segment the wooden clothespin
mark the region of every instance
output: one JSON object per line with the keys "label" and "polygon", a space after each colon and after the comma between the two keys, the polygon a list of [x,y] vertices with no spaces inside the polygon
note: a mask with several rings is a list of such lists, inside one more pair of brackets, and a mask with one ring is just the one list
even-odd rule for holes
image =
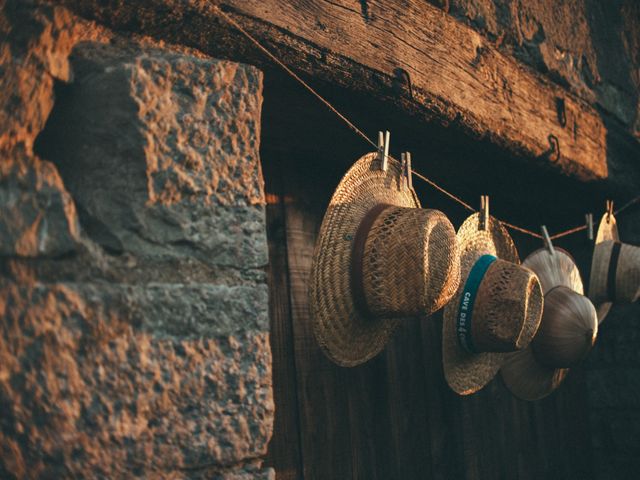
{"label": "wooden clothespin", "polygon": [[481,195],[480,202],[480,230],[487,230],[489,225],[489,195]]}
{"label": "wooden clothespin", "polygon": [[411,162],[411,152],[406,152],[401,154],[402,175],[406,180],[406,184],[410,190],[412,189],[412,185]]}
{"label": "wooden clothespin", "polygon": [[542,225],[541,227],[543,238],[544,243],[546,248],[549,250],[550,254],[555,254],[555,250],[553,246],[552,242],[547,229],[545,225]]}
{"label": "wooden clothespin", "polygon": [[593,240],[594,238],[593,225],[593,213],[589,213],[585,215],[586,224],[587,228],[587,235],[589,240]]}
{"label": "wooden clothespin", "polygon": [[606,200],[607,219],[607,223],[610,223],[611,218],[613,214],[613,210],[614,204],[613,200]]}
{"label": "wooden clothespin", "polygon": [[379,130],[378,139],[378,157],[381,163],[381,170],[386,172],[388,167],[389,146],[390,140],[390,132],[388,131],[383,132]]}

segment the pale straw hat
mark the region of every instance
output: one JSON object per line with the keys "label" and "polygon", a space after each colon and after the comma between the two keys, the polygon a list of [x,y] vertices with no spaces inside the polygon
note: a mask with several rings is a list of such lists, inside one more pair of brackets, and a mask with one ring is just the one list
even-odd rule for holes
{"label": "pale straw hat", "polygon": [[634,246],[620,242],[615,217],[610,213],[605,213],[598,228],[592,260],[588,296],[596,307],[600,324],[609,312],[613,302],[632,303],[640,297],[640,247]]}
{"label": "pale straw hat", "polygon": [[535,272],[540,280],[544,296],[544,308],[541,324],[530,346],[523,350],[509,354],[501,369],[501,375],[506,385],[513,394],[522,399],[531,401],[540,399],[550,394],[561,384],[572,366],[584,358],[594,344],[597,335],[598,325],[595,307],[583,294],[583,284],[577,267],[572,257],[566,252],[556,247],[553,252],[546,248],[537,250],[524,260],[523,265]]}
{"label": "pale straw hat", "polygon": [[509,234],[499,222],[489,215],[486,221],[481,214],[473,214],[462,224],[457,234],[459,244],[461,264],[461,277],[460,288],[444,311],[443,328],[443,364],[446,381],[453,390],[462,395],[474,393],[486,385],[498,372],[507,352],[525,348],[534,336],[540,322],[543,303],[541,288],[536,275],[528,269],[520,266],[517,251]]}
{"label": "pale straw hat", "polygon": [[439,211],[422,209],[398,162],[389,159],[387,170],[383,171],[377,153],[370,153],[358,160],[343,177],[330,202],[322,223],[315,249],[310,281],[309,296],[314,333],[319,344],[328,357],[340,366],[355,366],[368,360],[382,350],[401,318],[430,314],[442,307],[456,291],[459,281],[459,261],[455,230],[445,215]]}

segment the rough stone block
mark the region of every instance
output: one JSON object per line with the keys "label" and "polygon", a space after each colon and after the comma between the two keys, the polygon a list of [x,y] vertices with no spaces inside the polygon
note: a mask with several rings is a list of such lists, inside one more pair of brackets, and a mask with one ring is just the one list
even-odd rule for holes
{"label": "rough stone block", "polygon": [[263,183],[259,161],[259,146],[262,75],[253,67],[230,62],[198,58],[157,49],[132,47],[126,49],[91,43],[78,45],[70,58],[75,81],[62,92],[40,141],[41,149],[56,163],[67,186],[78,205],[82,225],[95,241],[115,251],[127,251],[142,255],[195,257],[214,264],[251,268],[267,264],[267,248],[265,232]]}
{"label": "rough stone block", "polygon": [[160,339],[187,339],[212,338],[221,335],[237,334],[246,331],[269,331],[268,308],[268,290],[266,284],[250,285],[178,284],[120,285],[116,284],[80,284],[66,283],[64,287],[71,289],[96,308],[106,305],[126,313],[125,317],[130,319],[131,325]]}
{"label": "rough stone block", "polygon": [[[63,285],[23,287],[4,284],[0,291],[0,371],[0,477],[18,476],[58,478],[91,475],[104,478],[129,478],[134,475],[179,478],[197,478],[198,472],[213,468],[224,473],[265,454],[272,427],[273,409],[271,382],[271,359],[267,332],[255,331],[193,338],[157,337],[140,329],[157,310],[136,307],[135,292],[127,290],[101,294],[96,286]],[[268,478],[268,471],[253,476],[248,478]]]}
{"label": "rough stone block", "polygon": [[231,471],[215,475],[212,477],[207,477],[215,480],[276,480],[276,476],[275,471],[271,468],[267,468],[265,469],[247,469]]}
{"label": "rough stone block", "polygon": [[106,39],[110,36],[105,31],[91,23],[75,17],[65,9],[28,0],[5,0],[0,5],[0,150],[9,150],[19,144],[23,144],[27,152],[31,152],[36,137],[44,126],[54,102],[54,95],[53,91],[54,79],[68,80],[70,76],[68,60],[68,54],[79,39]]}
{"label": "rough stone block", "polygon": [[0,255],[33,257],[42,255],[57,256],[74,251],[79,235],[79,226],[75,207],[71,198],[64,188],[62,181],[55,167],[50,163],[28,155],[20,146],[5,152],[0,161]]}

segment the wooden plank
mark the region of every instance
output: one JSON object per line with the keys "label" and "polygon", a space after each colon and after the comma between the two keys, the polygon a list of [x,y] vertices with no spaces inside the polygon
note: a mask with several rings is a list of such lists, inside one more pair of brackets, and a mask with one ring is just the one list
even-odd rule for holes
{"label": "wooden plank", "polygon": [[308,198],[302,183],[297,183],[290,170],[283,177],[288,192],[285,207],[286,236],[289,270],[291,311],[292,315],[297,385],[300,414],[302,461],[305,479],[352,478],[352,455],[350,441],[348,386],[344,370],[331,363],[320,349],[313,334],[308,304],[308,282],[316,236],[322,217],[317,204],[313,210],[309,208]]}
{"label": "wooden plank", "polygon": [[273,388],[275,406],[274,429],[264,466],[273,467],[277,473],[277,480],[297,480],[303,478],[303,473],[300,446],[300,435],[299,414],[290,303],[284,204],[284,193],[282,189],[280,164],[275,157],[263,163],[263,171],[265,179],[265,188],[267,203],[267,231],[269,250],[269,264],[267,275],[269,288],[270,342],[272,356]]}
{"label": "wooden plank", "polygon": [[195,47],[207,53],[261,65],[272,65],[271,61],[220,18],[213,5],[218,4],[287,64],[297,71],[319,79],[396,103],[404,109],[461,129],[475,136],[484,138],[516,154],[583,180],[607,179],[607,129],[595,108],[512,58],[501,53],[479,33],[423,0],[388,1],[378,0],[294,0],[285,2],[257,0],[228,0],[205,2],[154,0],[136,6],[106,1],[97,6],[80,0],[63,0],[65,4],[84,15],[117,28],[131,29],[170,41]]}
{"label": "wooden plank", "polygon": [[[309,323],[306,289],[311,264],[310,257],[325,203],[337,179],[327,177],[324,167],[307,153],[307,163],[296,161],[300,154],[290,154],[286,175],[285,205],[287,249],[292,281],[291,297],[296,371],[296,379],[289,379],[290,388],[298,391],[304,478],[351,478],[358,479],[419,478],[476,480],[487,478],[522,480],[551,477],[557,474],[564,478],[591,478],[588,468],[589,440],[585,425],[584,399],[579,391],[567,388],[536,404],[515,400],[497,378],[480,392],[470,397],[459,397],[449,390],[443,377],[441,359],[441,313],[420,321],[410,320],[398,331],[385,351],[367,364],[351,369],[344,369],[331,364],[317,348]],[[277,435],[291,436],[291,432],[279,431]]]}
{"label": "wooden plank", "polygon": [[350,443],[352,459],[352,478],[356,479],[379,480],[385,480],[391,478],[400,478],[396,473],[395,466],[397,462],[392,448],[391,429],[392,419],[389,413],[389,398],[391,394],[387,380],[389,374],[386,363],[386,355],[380,354],[365,364],[354,368],[346,369],[345,373],[348,379],[349,421],[351,434]]}
{"label": "wooden plank", "polygon": [[428,386],[423,403],[428,416],[429,432],[429,441],[431,453],[431,479],[436,480],[463,479],[464,464],[461,446],[463,442],[462,431],[459,427],[462,423],[459,416],[460,400],[449,388],[446,383],[442,366],[442,310],[421,322],[421,338],[423,354],[422,361],[424,366],[425,380]]}
{"label": "wooden plank", "polygon": [[391,425],[390,436],[393,442],[394,456],[394,474],[391,478],[431,478],[432,460],[430,437],[431,426],[429,422],[429,413],[425,404],[426,391],[431,388],[422,358],[423,354],[420,336],[420,320],[416,318],[405,319],[385,350],[385,356],[387,360],[387,369],[389,373],[386,387],[389,391],[389,417]]}

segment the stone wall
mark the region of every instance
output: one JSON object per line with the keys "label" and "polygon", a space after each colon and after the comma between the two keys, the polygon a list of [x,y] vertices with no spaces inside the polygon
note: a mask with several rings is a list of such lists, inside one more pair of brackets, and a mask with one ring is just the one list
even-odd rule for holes
{"label": "stone wall", "polygon": [[273,417],[267,288],[264,268],[267,262],[264,196],[259,151],[262,75],[255,67],[207,58],[197,52],[154,43],[142,37],[121,38],[58,7],[41,6],[21,1],[0,1],[0,319],[0,477],[94,478],[273,478],[273,472],[261,466],[271,434]]}
{"label": "stone wall", "polygon": [[[89,470],[104,478],[272,478],[273,472],[260,466],[271,434],[273,415],[265,265],[267,261],[263,190],[258,151],[260,133],[261,75],[254,67],[211,59],[198,51],[129,33],[126,38],[41,0],[0,0],[0,317],[0,477],[76,477]],[[599,1],[429,0],[483,33],[505,52],[599,107],[606,121],[620,124],[636,137],[640,137],[640,4],[633,0]],[[638,352],[640,305],[614,307],[586,366],[597,479],[634,478],[640,467],[640,357]],[[637,208],[620,219],[622,240],[640,243],[640,215]],[[126,29],[136,32],[134,17]]]}

